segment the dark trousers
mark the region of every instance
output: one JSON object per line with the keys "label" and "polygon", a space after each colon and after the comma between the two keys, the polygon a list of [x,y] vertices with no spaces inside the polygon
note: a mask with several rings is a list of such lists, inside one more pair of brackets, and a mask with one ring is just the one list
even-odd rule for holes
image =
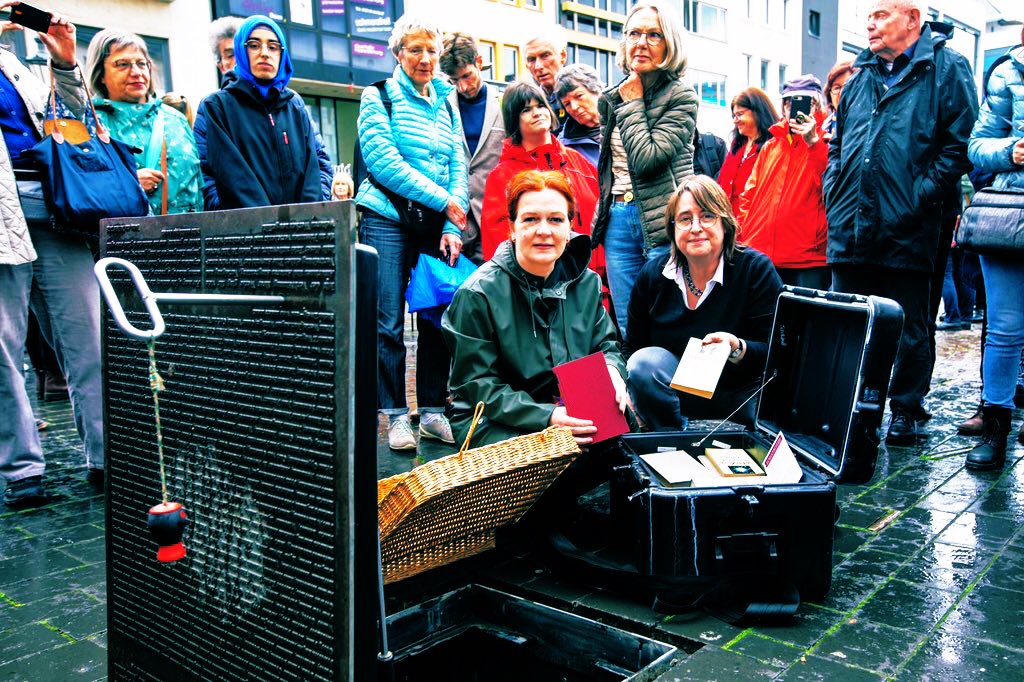
{"label": "dark trousers", "polygon": [[833,290],[847,293],[882,296],[896,301],[904,310],[904,324],[889,389],[890,405],[915,413],[921,406],[929,388],[932,360],[930,346],[932,331],[929,324],[931,273],[903,270],[870,265],[833,264]]}
{"label": "dark trousers", "polygon": [[784,284],[796,287],[803,287],[828,291],[831,283],[831,270],[829,266],[820,267],[798,268],[775,268]]}
{"label": "dark trousers", "polygon": [[959,200],[955,204],[948,202],[944,207],[940,223],[940,233],[934,268],[930,278],[929,307],[928,311],[929,351],[928,381],[929,386],[936,359],[936,348],[935,339],[938,311],[942,298],[942,289],[945,276],[945,267],[951,248],[952,238],[954,233],[959,212]]}

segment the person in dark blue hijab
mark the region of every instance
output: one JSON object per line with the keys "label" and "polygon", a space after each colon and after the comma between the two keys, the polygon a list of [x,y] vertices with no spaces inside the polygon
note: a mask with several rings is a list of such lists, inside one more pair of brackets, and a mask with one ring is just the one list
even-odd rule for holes
{"label": "person in dark blue hijab", "polygon": [[321,172],[317,157],[318,145],[314,126],[299,95],[287,87],[293,71],[284,34],[274,20],[262,15],[255,15],[244,21],[234,37],[236,61],[235,70],[226,74],[224,86],[201,103],[196,119],[195,132],[204,178],[205,210],[229,209],[322,201],[330,198],[331,176]]}

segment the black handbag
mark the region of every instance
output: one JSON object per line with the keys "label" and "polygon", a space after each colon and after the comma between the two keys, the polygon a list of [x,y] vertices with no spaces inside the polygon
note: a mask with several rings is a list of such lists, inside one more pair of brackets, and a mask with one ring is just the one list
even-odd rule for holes
{"label": "black handbag", "polygon": [[111,137],[96,115],[87,83],[85,90],[96,127],[95,138],[90,134],[84,124],[76,120],[56,118],[56,97],[54,77],[51,69],[50,117],[43,126],[47,136],[32,148],[23,152],[23,156],[33,162],[41,172],[44,195],[53,215],[54,229],[80,234],[93,239],[98,239],[99,220],[107,218],[146,216],[149,212],[148,200],[139,183],[133,148]]}
{"label": "black handbag", "polygon": [[983,255],[1024,255],[1024,189],[1009,188],[1003,189],[995,189],[990,187],[977,192],[970,204],[963,212],[957,231],[956,240],[960,246]]}

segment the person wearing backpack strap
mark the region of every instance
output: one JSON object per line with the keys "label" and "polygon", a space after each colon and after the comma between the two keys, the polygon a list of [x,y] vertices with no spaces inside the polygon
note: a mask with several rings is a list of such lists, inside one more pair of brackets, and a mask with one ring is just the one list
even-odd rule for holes
{"label": "person wearing backpack strap", "polygon": [[[455,88],[438,74],[443,32],[434,22],[404,14],[396,23],[388,44],[399,63],[391,77],[376,87],[366,87],[362,93],[358,123],[358,142],[368,175],[360,184],[355,202],[361,210],[360,241],[376,249],[379,255],[378,352],[379,370],[378,409],[389,418],[389,444],[392,449],[414,451],[417,446],[406,405],[404,324],[405,296],[412,267],[421,252],[440,256],[453,265],[462,250],[461,230],[467,225],[468,191],[467,166],[460,118],[447,99]],[[420,415],[419,436],[454,443],[450,426],[443,413],[451,358],[438,327],[417,313],[417,402]],[[412,224],[404,223],[399,209],[414,202],[413,210],[440,217],[440,228],[428,238]]]}
{"label": "person wearing backpack strap", "polygon": [[[980,257],[987,298],[987,329],[983,367],[983,388],[982,403],[983,431],[981,442],[967,454],[966,467],[975,471],[1000,468],[1005,461],[1021,353],[1024,346],[1024,298],[1019,294],[1024,286],[1024,261],[1018,253],[996,254],[983,253]],[[1010,51],[1009,58],[995,68],[986,84],[986,95],[968,143],[968,157],[975,167],[996,174],[991,187],[996,190],[1024,190],[1024,45]],[[1018,441],[1024,444],[1024,430],[1018,434]],[[1017,225],[1018,232],[1024,225]]]}

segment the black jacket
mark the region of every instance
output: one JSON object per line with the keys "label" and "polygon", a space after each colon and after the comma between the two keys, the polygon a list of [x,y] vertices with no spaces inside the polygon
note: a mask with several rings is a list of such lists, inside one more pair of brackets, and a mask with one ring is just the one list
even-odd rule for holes
{"label": "black jacket", "polygon": [[248,82],[228,75],[226,85],[202,101],[197,115],[196,129],[204,131],[203,142],[199,145],[201,166],[206,180],[204,188],[207,209],[228,209],[322,201],[330,197],[330,185],[323,182],[317,156],[316,134],[300,96],[288,87],[281,93],[271,89],[271,96],[266,102]]}
{"label": "black jacket", "polygon": [[686,307],[682,291],[676,282],[664,276],[663,272],[671,253],[647,262],[639,274],[630,299],[626,336],[621,351],[627,358],[639,349],[652,346],[664,348],[680,358],[690,337],[702,338],[709,333],[723,331],[734,334],[746,342],[747,352],[740,364],[727,363],[721,379],[721,386],[733,388],[744,386],[761,375],[765,367],[777,298],[783,284],[769,258],[752,248],[736,249],[732,261],[725,261],[722,286],[716,286],[707,299],[694,311]]}
{"label": "black jacket", "polygon": [[701,133],[695,129],[694,140],[694,173],[716,179],[724,162],[727,152],[727,145],[723,139],[711,133]]}
{"label": "black jacket", "polygon": [[968,170],[967,143],[978,112],[976,90],[969,63],[961,54],[943,46],[953,28],[947,24],[929,22],[923,29],[912,59],[888,90],[882,77],[887,73],[880,59],[867,49],[854,62],[859,71],[847,82],[840,101],[823,186],[829,231],[827,255],[829,264],[869,264],[931,273],[937,252],[943,196],[956,192],[961,175]]}

